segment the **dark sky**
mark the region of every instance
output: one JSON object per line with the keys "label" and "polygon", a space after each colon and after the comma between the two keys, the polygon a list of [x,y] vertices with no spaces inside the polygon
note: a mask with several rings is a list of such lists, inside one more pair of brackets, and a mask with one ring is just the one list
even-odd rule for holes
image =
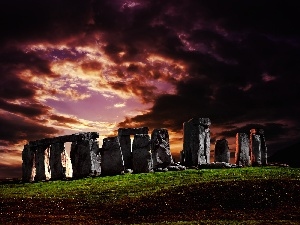
{"label": "dark sky", "polygon": [[171,150],[175,154],[182,149],[182,123],[193,117],[209,117],[211,121],[212,149],[216,139],[228,138],[231,150],[234,151],[234,139],[237,132],[248,132],[253,127],[264,128],[270,153],[299,140],[300,115],[300,77],[300,28],[299,21],[300,9],[298,1],[260,0],[162,0],[142,0],[138,1],[116,0],[11,0],[0,2],[0,177],[20,176],[21,152],[24,144],[30,140],[83,131],[99,131],[101,138],[114,134],[117,127],[129,127],[147,126],[151,129],[162,127],[168,128],[171,135]]}

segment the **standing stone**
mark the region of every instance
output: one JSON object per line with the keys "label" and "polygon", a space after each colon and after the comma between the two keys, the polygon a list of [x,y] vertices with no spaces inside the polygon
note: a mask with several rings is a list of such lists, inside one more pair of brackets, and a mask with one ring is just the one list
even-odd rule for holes
{"label": "standing stone", "polygon": [[81,140],[83,141],[72,142],[70,156],[71,154],[71,160],[73,172],[73,177],[76,178],[80,178],[88,176],[90,174],[91,166],[91,158],[90,151],[89,140]]}
{"label": "standing stone", "polygon": [[131,143],[130,135],[120,135],[119,138],[121,149],[123,157],[125,169],[132,169],[132,160],[133,160],[132,158]]}
{"label": "standing stone", "polygon": [[237,133],[236,136],[236,155],[235,153],[236,164],[242,166],[249,166],[250,164],[249,146],[249,139],[247,134],[243,133]]}
{"label": "standing stone", "polygon": [[209,127],[211,123],[209,118],[202,118],[194,119],[194,118],[183,124],[184,131],[183,142],[183,149],[185,158],[183,163],[187,166],[198,166],[198,165],[210,163],[210,131]]}
{"label": "standing stone", "polygon": [[34,160],[35,150],[28,145],[25,145],[22,154],[22,178],[23,182],[30,182],[31,180],[32,173],[33,169]]}
{"label": "standing stone", "polygon": [[267,148],[264,134],[264,130],[263,129],[259,129],[258,132],[259,136],[260,134],[261,146],[261,161],[262,165],[267,165]]}
{"label": "standing stone", "polygon": [[256,129],[251,129],[250,132],[250,148],[251,162],[252,166],[262,165],[261,156],[261,141],[260,136],[257,131]]}
{"label": "standing stone", "polygon": [[99,142],[94,140],[90,140],[90,146],[91,152],[90,150],[91,158],[91,175],[98,176],[101,174],[101,157],[99,147]]}
{"label": "standing stone", "polygon": [[58,142],[51,145],[50,150],[50,165],[51,175],[51,179],[54,180],[62,179],[66,177],[65,172],[63,168],[62,162],[62,158],[61,156],[65,150],[65,148],[64,143],[62,143]]}
{"label": "standing stone", "polygon": [[122,153],[120,146],[119,138],[117,137],[111,137],[103,139],[103,143],[101,153],[101,170],[103,175],[114,175],[123,174],[125,169],[124,167],[124,163]]}
{"label": "standing stone", "polygon": [[44,145],[39,145],[37,148],[35,162],[36,174],[34,179],[35,181],[39,181],[46,180],[45,169],[45,150],[49,147]]}
{"label": "standing stone", "polygon": [[153,163],[151,154],[150,149],[151,141],[150,143],[150,138],[148,134],[136,134],[134,137],[132,149],[133,161],[133,172],[136,173],[145,173],[152,172],[153,170]]}
{"label": "standing stone", "polygon": [[173,162],[172,156],[170,151],[169,136],[167,129],[160,128],[162,129],[154,129],[151,135],[151,149],[153,160],[153,167],[155,171],[159,168],[163,168],[162,169],[166,168],[172,164]]}
{"label": "standing stone", "polygon": [[125,169],[132,169],[133,167],[133,161],[132,156],[133,158],[132,152],[130,135],[143,134],[148,134],[149,128],[147,127],[142,127],[138,128],[119,128],[118,131],[118,135],[122,153],[124,162]]}
{"label": "standing stone", "polygon": [[215,146],[215,156],[214,158],[215,162],[222,162],[229,163],[230,161],[230,154],[228,145],[228,141],[225,139],[220,139],[222,140],[217,140]]}

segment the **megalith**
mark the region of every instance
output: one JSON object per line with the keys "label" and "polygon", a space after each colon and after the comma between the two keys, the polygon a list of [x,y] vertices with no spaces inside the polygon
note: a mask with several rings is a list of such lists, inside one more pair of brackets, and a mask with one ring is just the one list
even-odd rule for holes
{"label": "megalith", "polygon": [[70,153],[72,166],[73,172],[73,177],[76,178],[81,178],[90,175],[91,167],[91,156],[90,151],[89,140],[80,140],[72,142],[71,147],[71,151]]}
{"label": "megalith", "polygon": [[107,137],[109,138],[104,138],[103,141],[102,149],[100,150],[101,154],[101,174],[104,175],[114,175],[123,174],[125,169],[124,164],[123,157],[120,145],[119,138],[117,137]]}
{"label": "megalith", "polygon": [[36,174],[34,179],[35,181],[39,181],[46,180],[45,165],[45,150],[50,146],[46,145],[38,145],[37,147],[35,161]]}
{"label": "megalith", "polygon": [[250,132],[250,150],[251,162],[252,166],[257,166],[262,164],[261,157],[261,142],[260,135],[258,134],[256,129],[251,129]]}
{"label": "megalith", "polygon": [[133,168],[133,164],[132,145],[130,135],[143,134],[148,134],[149,128],[147,127],[141,127],[139,128],[119,128],[118,131],[118,135],[124,162],[125,169],[131,169]]}
{"label": "megalith", "polygon": [[249,139],[247,134],[245,133],[237,133],[236,136],[236,145],[235,160],[237,165],[244,166],[250,166],[250,162],[249,143]]}
{"label": "megalith", "polygon": [[211,124],[210,118],[198,118],[196,119],[194,118],[183,124],[183,132],[184,130],[183,140],[184,162],[185,166],[198,166],[198,165],[210,163],[210,131],[209,127]]}
{"label": "megalith", "polygon": [[150,149],[151,143],[150,138],[148,134],[135,134],[134,137],[132,148],[133,162],[133,168],[132,168],[134,173],[145,173],[152,172],[153,170],[153,163],[151,154]]}
{"label": "megalith", "polygon": [[50,151],[50,166],[51,176],[51,180],[55,180],[62,179],[66,177],[65,171],[62,164],[62,155],[65,150],[65,148],[64,143],[60,142],[56,142],[56,143],[51,144]]}
{"label": "megalith", "polygon": [[229,163],[230,161],[230,154],[228,145],[228,141],[225,139],[220,139],[222,140],[217,140],[215,145],[215,149],[214,154],[215,152],[214,161],[217,162],[222,162]]}
{"label": "megalith", "polygon": [[99,142],[94,140],[90,140],[90,145],[91,163],[91,175],[98,176],[101,174],[101,158],[99,146]]}
{"label": "megalith", "polygon": [[25,182],[30,182],[32,177],[31,178],[34,165],[35,149],[31,148],[29,145],[25,145],[23,150],[22,153],[22,181]]}
{"label": "megalith", "polygon": [[153,166],[154,170],[156,170],[160,168],[162,169],[166,168],[172,164],[173,162],[172,156],[170,150],[169,137],[168,130],[166,129],[161,128],[159,129],[154,129],[151,135],[151,149],[153,161]]}
{"label": "megalith", "polygon": [[260,135],[261,147],[261,161],[262,165],[267,165],[267,157],[268,159],[267,153],[267,149],[266,142],[265,138],[264,131],[263,129],[258,129],[258,134]]}

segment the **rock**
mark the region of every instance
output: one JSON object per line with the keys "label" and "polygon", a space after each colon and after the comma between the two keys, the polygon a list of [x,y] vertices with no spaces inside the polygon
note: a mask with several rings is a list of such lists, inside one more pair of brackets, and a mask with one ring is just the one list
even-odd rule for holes
{"label": "rock", "polygon": [[217,140],[215,146],[215,162],[224,162],[229,163],[230,161],[230,154],[228,145],[228,141],[225,139],[220,139],[222,140]]}
{"label": "rock", "polygon": [[71,151],[70,153],[72,166],[73,172],[73,177],[75,178],[79,178],[86,177],[90,175],[91,167],[91,158],[89,140],[83,140],[81,141],[73,142],[71,145]]}
{"label": "rock", "polygon": [[52,144],[50,147],[50,166],[51,176],[51,180],[57,180],[65,178],[66,176],[65,172],[63,168],[62,162],[62,158],[61,156],[65,150],[65,148],[64,143],[63,143],[57,142],[59,143]]}
{"label": "rock", "polygon": [[264,134],[264,130],[262,129],[258,129],[258,132],[256,132],[260,135],[261,147],[261,164],[263,165],[267,165],[267,159],[268,157],[267,152],[267,148]]}
{"label": "rock", "polygon": [[124,174],[125,169],[124,164],[123,157],[120,145],[119,138],[117,137],[111,137],[107,138],[104,138],[103,141],[102,149],[100,150],[101,154],[101,169],[102,175],[115,175]]}
{"label": "rock", "polygon": [[170,151],[169,136],[167,129],[160,128],[162,129],[154,129],[151,135],[151,149],[153,161],[153,167],[155,171],[159,168],[163,168],[162,169],[166,168],[172,164],[173,162],[172,156]]}
{"label": "rock", "polygon": [[99,142],[94,140],[90,140],[90,146],[91,164],[91,175],[94,176],[99,176],[101,173],[101,157],[99,147]]}
{"label": "rock", "polygon": [[194,118],[184,123],[183,128],[184,132],[183,141],[183,151],[182,155],[184,155],[184,165],[189,167],[193,166],[197,166],[199,164],[205,164],[210,163],[210,131],[209,127],[211,123],[209,118],[202,118],[194,119]]}
{"label": "rock", "polygon": [[152,172],[153,170],[153,163],[151,154],[150,149],[150,138],[148,134],[136,134],[134,137],[132,149],[133,161],[133,172],[136,173],[145,173]]}
{"label": "rock", "polygon": [[31,148],[30,147],[29,145],[25,145],[23,150],[22,153],[22,181],[25,182],[30,182],[32,179],[32,174],[34,165],[34,161],[35,149]]}
{"label": "rock", "polygon": [[140,128],[119,128],[118,131],[118,135],[124,162],[125,169],[132,169],[133,167],[133,157],[131,149],[132,149],[130,136],[132,135],[141,134],[148,134],[149,128],[147,127],[142,127]]}
{"label": "rock", "polygon": [[49,147],[46,145],[39,145],[37,148],[35,158],[35,162],[36,174],[34,179],[35,181],[39,181],[46,180],[45,169],[45,150]]}
{"label": "rock", "polygon": [[260,135],[255,133],[258,130],[254,129],[251,129],[250,132],[250,154],[251,162],[252,166],[258,166],[262,164],[261,159],[261,142]]}
{"label": "rock", "polygon": [[249,139],[247,134],[243,133],[237,133],[236,136],[236,149],[235,160],[237,165],[248,166],[250,166],[250,162],[249,145]]}

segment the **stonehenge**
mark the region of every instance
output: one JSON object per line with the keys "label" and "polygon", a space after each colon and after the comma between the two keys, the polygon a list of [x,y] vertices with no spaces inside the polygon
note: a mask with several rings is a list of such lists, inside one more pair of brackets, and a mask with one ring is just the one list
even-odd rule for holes
{"label": "stonehenge", "polygon": [[[183,124],[183,149],[180,153],[180,163],[175,163],[170,150],[169,134],[167,129],[163,128],[158,128],[154,129],[149,137],[149,127],[131,128],[119,128],[117,136],[104,138],[101,149],[99,146],[99,134],[96,132],[85,132],[38,140],[34,141],[30,141],[24,146],[22,154],[22,180],[25,182],[36,181],[65,179],[66,177],[81,178],[89,176],[112,175],[124,174],[125,172],[142,173],[147,173],[155,171],[182,170],[186,168],[231,168],[243,166],[259,166],[267,165],[267,148],[263,129],[251,129],[249,135],[245,133],[236,133],[235,164],[230,164],[230,150],[226,139],[217,140],[215,144],[214,157],[214,162],[210,164],[210,128],[211,122],[209,118],[193,118]],[[70,143],[70,158],[65,147],[65,143]],[[69,159],[70,163],[66,163]]]}
{"label": "stonehenge", "polygon": [[181,155],[185,157],[182,158],[182,163],[186,166],[197,166],[203,164],[210,164],[210,131],[209,127],[211,124],[210,118],[196,118],[198,119],[193,118],[183,124],[183,151]]}
{"label": "stonehenge", "polygon": [[220,139],[222,140],[217,140],[215,145],[215,149],[214,154],[215,152],[214,161],[217,162],[222,162],[229,163],[230,161],[230,154],[228,145],[228,141],[225,139]]}

